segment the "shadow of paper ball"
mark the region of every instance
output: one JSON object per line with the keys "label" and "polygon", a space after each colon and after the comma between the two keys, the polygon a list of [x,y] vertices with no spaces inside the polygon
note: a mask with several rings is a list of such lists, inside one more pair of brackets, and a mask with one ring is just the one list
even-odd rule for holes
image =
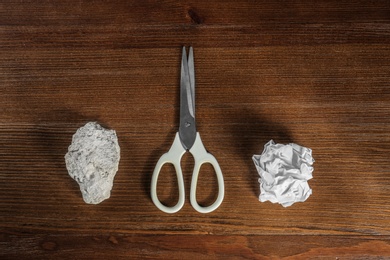
{"label": "shadow of paper ball", "polygon": [[249,109],[244,109],[235,113],[234,118],[235,122],[231,126],[231,131],[235,150],[234,153],[238,155],[240,159],[244,161],[247,166],[246,169],[243,169],[242,173],[247,173],[244,177],[248,186],[250,186],[254,195],[258,197],[260,193],[260,190],[258,180],[259,176],[251,157],[255,154],[261,154],[266,143],[272,139],[279,143],[288,143],[293,142],[290,132],[287,127],[275,121],[270,121],[266,119],[262,118],[260,114]]}

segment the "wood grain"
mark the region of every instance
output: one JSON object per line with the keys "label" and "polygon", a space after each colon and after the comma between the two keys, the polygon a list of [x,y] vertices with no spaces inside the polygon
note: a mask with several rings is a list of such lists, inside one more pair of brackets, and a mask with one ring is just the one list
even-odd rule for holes
{"label": "wood grain", "polygon": [[365,259],[369,258],[384,259],[390,257],[389,237],[384,237],[382,241],[372,237],[360,236],[356,237],[334,236],[249,236],[181,235],[97,235],[93,236],[77,235],[38,235],[30,236],[13,234],[7,236],[8,246],[4,251],[12,258],[28,257],[30,259],[44,259],[63,258],[65,251],[68,258],[88,259],[95,258],[101,259],[114,257],[122,259],[128,258],[137,259],[236,259],[266,259],[282,257],[286,259],[310,259],[314,258],[329,259]]}
{"label": "wood grain", "polygon": [[[161,1],[93,1],[9,1],[0,3],[0,254],[5,259],[35,258],[104,259],[109,258],[239,259],[286,258],[350,258],[357,259],[390,257],[390,167],[389,163],[390,141],[390,5],[388,1],[318,1],[311,3],[300,1]],[[182,45],[193,45],[195,54],[197,126],[206,147],[219,160],[225,179],[226,195],[222,206],[213,213],[201,215],[190,206],[188,198],[193,158],[186,154],[183,163],[187,196],[184,208],[176,214],[167,215],[156,209],[149,196],[151,174],[159,157],[169,149],[178,126],[180,54]],[[98,205],[85,205],[77,185],[67,174],[64,157],[74,132],[88,121],[96,121],[117,131],[121,149],[121,161],[110,199]],[[252,155],[260,153],[270,138],[280,143],[294,142],[313,149],[315,164],[314,178],[308,183],[314,192],[307,201],[285,208],[275,204],[259,202],[258,176],[251,159]],[[198,199],[206,205],[216,196],[213,186],[217,181],[207,166],[201,176]],[[174,176],[167,167],[160,181],[159,193],[166,203],[173,205],[177,198]]]}

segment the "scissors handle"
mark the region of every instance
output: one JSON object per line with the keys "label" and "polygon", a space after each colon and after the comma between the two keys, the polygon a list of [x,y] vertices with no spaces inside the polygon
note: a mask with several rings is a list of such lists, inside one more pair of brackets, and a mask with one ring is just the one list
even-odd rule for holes
{"label": "scissors handle", "polygon": [[[183,147],[181,143],[180,138],[177,132],[174,141],[169,151],[161,156],[155,167],[152,177],[151,186],[151,197],[153,202],[156,206],[158,208],[162,211],[168,213],[174,213],[180,210],[183,206],[185,201],[185,197],[184,182],[180,162],[183,155],[186,151]],[[168,162],[174,166],[176,173],[179,191],[179,199],[176,205],[171,207],[168,207],[162,204],[158,198],[157,193],[157,183],[158,179],[162,166]]]}
{"label": "scissors handle", "polygon": [[[193,156],[195,161],[194,171],[193,172],[191,184],[190,201],[194,209],[201,213],[208,213],[213,211],[219,207],[222,202],[224,198],[224,181],[221,169],[215,157],[211,154],[206,151],[200,137],[199,133],[197,132],[195,141],[193,146],[190,150],[190,152]],[[205,207],[200,206],[197,201],[196,196],[196,192],[198,179],[201,166],[206,163],[208,163],[212,165],[215,171],[217,177],[218,187],[218,195],[216,201],[212,205]]]}

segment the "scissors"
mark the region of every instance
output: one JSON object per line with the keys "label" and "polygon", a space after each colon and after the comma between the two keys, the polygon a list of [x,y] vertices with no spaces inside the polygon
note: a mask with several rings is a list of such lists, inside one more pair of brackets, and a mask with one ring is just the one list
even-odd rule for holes
{"label": "scissors", "polygon": [[[169,151],[161,156],[155,167],[152,177],[151,186],[151,198],[156,207],[167,213],[174,213],[178,211],[183,207],[185,199],[185,193],[183,175],[180,163],[182,157],[187,150],[193,155],[195,161],[191,184],[190,197],[191,206],[200,213],[208,213],[213,211],[219,207],[223,200],[224,196],[224,182],[222,172],[218,163],[214,156],[206,151],[199,134],[196,129],[195,112],[195,80],[193,50],[191,46],[189,50],[188,61],[187,58],[186,47],[183,47],[182,53],[180,91],[180,121],[179,130],[176,134],[172,145]],[[201,166],[206,163],[212,164],[216,174],[218,185],[218,197],[212,205],[205,207],[200,206],[196,199],[196,191],[199,173]],[[179,198],[177,204],[171,207],[167,207],[160,202],[157,195],[157,182],[162,166],[167,163],[172,164],[175,169],[178,183],[179,193]]]}

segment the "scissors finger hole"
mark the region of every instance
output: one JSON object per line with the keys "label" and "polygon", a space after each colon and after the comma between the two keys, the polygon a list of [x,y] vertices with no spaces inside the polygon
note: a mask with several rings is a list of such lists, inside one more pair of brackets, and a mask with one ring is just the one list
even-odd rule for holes
{"label": "scissors finger hole", "polygon": [[162,167],[160,171],[159,177],[157,181],[157,195],[160,202],[166,206],[170,207],[175,206],[179,199],[179,191],[177,178],[174,166],[170,163],[165,163]]}
{"label": "scissors finger hole", "polygon": [[212,165],[208,163],[204,163],[200,168],[197,185],[196,194],[196,199],[199,205],[203,207],[205,207],[209,206],[214,203],[218,196],[218,182],[217,177],[215,173],[215,171]]}

